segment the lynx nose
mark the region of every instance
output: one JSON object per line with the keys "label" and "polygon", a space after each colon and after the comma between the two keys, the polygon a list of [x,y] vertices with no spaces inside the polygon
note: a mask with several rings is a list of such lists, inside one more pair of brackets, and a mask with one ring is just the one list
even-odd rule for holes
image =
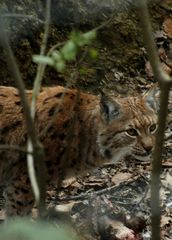
{"label": "lynx nose", "polygon": [[153,146],[149,145],[148,146],[144,146],[144,148],[148,155],[149,154],[152,152]]}

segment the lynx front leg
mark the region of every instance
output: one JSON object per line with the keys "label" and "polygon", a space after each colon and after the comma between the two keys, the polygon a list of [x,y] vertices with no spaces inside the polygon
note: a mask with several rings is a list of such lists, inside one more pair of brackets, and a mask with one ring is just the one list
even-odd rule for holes
{"label": "lynx front leg", "polygon": [[18,178],[20,179],[12,183],[8,186],[7,187],[4,192],[4,195],[6,203],[6,215],[8,219],[8,217],[21,216],[25,216],[30,215],[34,204],[34,199],[31,187],[28,180],[28,177],[23,177],[24,179]]}

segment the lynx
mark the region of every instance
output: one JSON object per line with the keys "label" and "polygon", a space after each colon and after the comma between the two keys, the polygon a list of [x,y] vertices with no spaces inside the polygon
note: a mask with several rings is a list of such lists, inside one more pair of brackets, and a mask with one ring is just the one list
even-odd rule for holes
{"label": "lynx", "polygon": [[[47,169],[47,184],[56,184],[60,175],[65,171],[65,178],[80,175],[97,167],[109,163],[114,163],[127,155],[133,156],[133,158],[143,161],[149,160],[154,144],[154,136],[157,126],[157,121],[156,106],[153,93],[151,91],[144,95],[125,97],[114,97],[103,94],[101,97],[81,92],[74,89],[67,89],[60,86],[42,88],[37,100],[35,126],[45,151],[45,161]],[[18,215],[22,216],[30,214],[32,208],[34,204],[34,200],[27,172],[26,156],[25,153],[15,150],[1,150],[0,155],[0,184],[3,185],[6,202],[6,212],[7,216],[14,216]],[[23,115],[23,111],[17,89],[10,87],[0,86],[0,144],[11,145],[26,146],[27,136],[27,131]],[[30,102],[32,92],[27,90],[27,95]]]}

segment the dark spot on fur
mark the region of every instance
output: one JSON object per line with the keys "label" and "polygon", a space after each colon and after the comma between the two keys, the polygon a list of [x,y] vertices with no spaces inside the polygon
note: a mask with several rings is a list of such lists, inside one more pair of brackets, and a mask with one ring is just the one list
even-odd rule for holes
{"label": "dark spot on fur", "polygon": [[34,200],[31,200],[27,203],[29,204],[33,204],[34,202]]}
{"label": "dark spot on fur", "polygon": [[12,198],[13,194],[11,192],[7,192],[6,194],[8,198],[8,199]]}
{"label": "dark spot on fur", "polygon": [[63,133],[58,136],[62,142],[66,137],[67,136]]}
{"label": "dark spot on fur", "polygon": [[53,140],[57,138],[57,136],[56,132],[52,133],[50,136],[51,140]]}
{"label": "dark spot on fur", "polygon": [[21,136],[23,140],[26,140],[28,136],[28,134],[26,133],[24,134],[22,135],[24,136]]}
{"label": "dark spot on fur", "polygon": [[73,159],[70,165],[71,168],[75,166],[76,164],[77,166],[77,159]]}
{"label": "dark spot on fur", "polygon": [[19,101],[15,101],[15,104],[18,106],[22,105],[20,104],[22,103],[18,100]]}
{"label": "dark spot on fur", "polygon": [[87,100],[87,104],[88,104],[92,101],[89,100]]}
{"label": "dark spot on fur", "polygon": [[50,108],[49,112],[48,110],[48,115],[49,117],[54,116],[56,108],[54,105],[52,108]]}
{"label": "dark spot on fur", "polygon": [[94,150],[93,154],[94,159],[97,155],[95,151]]}
{"label": "dark spot on fur", "polygon": [[75,154],[77,152],[77,148],[74,148],[73,151]]}
{"label": "dark spot on fur", "polygon": [[19,193],[19,191],[17,190],[15,190],[15,194],[18,195]]}
{"label": "dark spot on fur", "polygon": [[76,165],[72,162],[70,165],[70,168],[74,168],[75,166]]}
{"label": "dark spot on fur", "polygon": [[46,165],[47,167],[51,167],[52,166],[52,162],[50,161],[46,161]]}
{"label": "dark spot on fur", "polygon": [[49,148],[47,147],[44,148],[45,155],[48,155],[49,151]]}
{"label": "dark spot on fur", "polygon": [[72,101],[75,97],[75,95],[73,94],[72,95],[71,93],[70,98]]}
{"label": "dark spot on fur", "polygon": [[63,92],[61,92],[57,93],[54,97],[59,98],[61,98],[63,94]]}
{"label": "dark spot on fur", "polygon": [[112,158],[112,154],[110,150],[108,149],[107,148],[104,152],[105,157],[108,159]]}
{"label": "dark spot on fur", "polygon": [[22,122],[20,121],[16,121],[18,122],[14,122],[14,123],[10,125],[5,127],[5,128],[2,129],[1,133],[4,134],[8,133],[9,131],[14,130],[20,126],[21,126]]}
{"label": "dark spot on fur", "polygon": [[2,97],[6,97],[8,96],[2,93],[0,93],[0,96]]}
{"label": "dark spot on fur", "polygon": [[[26,194],[29,193],[29,190],[25,189],[26,188],[22,188],[20,189],[22,193]],[[27,181],[27,180],[26,179],[26,181]]]}
{"label": "dark spot on fur", "polygon": [[23,206],[23,203],[20,201],[16,201],[17,205],[22,206]]}
{"label": "dark spot on fur", "polygon": [[26,180],[26,184],[30,184],[30,181],[28,177]]}
{"label": "dark spot on fur", "polygon": [[5,144],[5,142],[4,138],[3,138],[1,133],[2,133],[0,129],[0,144]]}
{"label": "dark spot on fur", "polygon": [[65,128],[69,127],[70,123],[70,121],[67,121],[63,123],[63,128]]}
{"label": "dark spot on fur", "polygon": [[14,209],[16,209],[16,205],[15,204],[11,204],[11,207]]}
{"label": "dark spot on fur", "polygon": [[54,170],[53,169],[49,169],[48,172],[50,175],[54,175]]}
{"label": "dark spot on fur", "polygon": [[39,119],[38,118],[38,112],[36,110],[35,116],[35,120]]}
{"label": "dark spot on fur", "polygon": [[51,96],[46,98],[45,98],[43,102],[43,104],[47,103],[49,99],[51,99],[55,97],[53,96],[54,97]]}
{"label": "dark spot on fur", "polygon": [[3,105],[0,104],[0,114],[3,110]]}
{"label": "dark spot on fur", "polygon": [[100,136],[104,136],[104,133],[101,133]]}
{"label": "dark spot on fur", "polygon": [[108,144],[107,140],[106,142],[105,140],[103,143],[103,146],[107,146]]}
{"label": "dark spot on fur", "polygon": [[58,111],[60,113],[64,112],[62,111],[64,110],[60,108]]}
{"label": "dark spot on fur", "polygon": [[54,127],[52,126],[50,126],[48,130],[50,133],[53,132],[54,132]]}
{"label": "dark spot on fur", "polygon": [[58,155],[58,160],[62,158],[66,150],[64,147],[63,150],[62,148]]}
{"label": "dark spot on fur", "polygon": [[108,138],[107,136],[107,141],[108,141],[112,140],[113,136],[109,136]]}

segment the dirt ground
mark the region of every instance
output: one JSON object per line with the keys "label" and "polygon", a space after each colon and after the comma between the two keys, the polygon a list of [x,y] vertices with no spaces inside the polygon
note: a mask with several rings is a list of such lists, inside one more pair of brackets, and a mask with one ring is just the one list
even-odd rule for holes
{"label": "dirt ground", "polygon": [[[100,219],[106,213],[107,219],[102,218],[103,225],[111,225],[111,231],[113,227],[114,218],[122,221],[127,228],[123,230],[132,229],[134,237],[130,239],[150,239],[150,177],[151,163],[141,164],[136,162],[132,159],[127,158],[119,164],[101,168],[83,177],[64,182],[59,193],[55,188],[49,190],[47,202],[49,207],[54,206],[60,208],[65,207],[71,211],[71,215],[82,235],[88,239],[112,239],[112,232],[109,230],[100,231]],[[43,85],[66,85],[72,87],[77,87],[83,90],[99,94],[98,88],[101,88],[108,92],[118,94],[126,95],[140,93],[150,88],[155,83],[147,57],[146,51],[143,42],[138,17],[134,8],[129,8],[117,11],[112,23],[107,25],[98,32],[97,39],[93,42],[92,47],[98,49],[98,58],[94,60],[89,58],[85,53],[86,49],[81,52],[76,61],[69,64],[64,74],[58,73],[53,69],[47,66],[43,81]],[[27,88],[31,88],[35,78],[37,65],[32,61],[32,54],[39,54],[43,29],[43,13],[44,5],[41,12],[36,12],[36,7],[33,3],[29,1],[34,18],[12,19],[15,21],[7,21],[11,44],[17,60],[22,76]],[[165,139],[161,179],[161,187],[160,191],[162,211],[161,229],[163,240],[168,240],[172,239],[172,195],[171,191],[172,175],[172,95],[169,104],[169,113]],[[172,4],[169,0],[164,0],[150,6],[150,10],[154,36],[157,44],[158,52],[163,69],[172,76]],[[86,22],[68,24],[58,23],[53,18],[48,41],[48,49],[58,43],[64,42],[73,29],[85,32],[103,23],[104,19],[97,19],[92,22]],[[14,82],[7,68],[4,55],[1,51],[0,56],[0,85],[14,85]],[[10,5],[10,1],[4,1],[7,13],[11,11]],[[14,5],[14,12],[21,8],[20,2]],[[115,232],[116,239],[122,239],[119,233]],[[24,9],[26,1],[21,1]]]}

